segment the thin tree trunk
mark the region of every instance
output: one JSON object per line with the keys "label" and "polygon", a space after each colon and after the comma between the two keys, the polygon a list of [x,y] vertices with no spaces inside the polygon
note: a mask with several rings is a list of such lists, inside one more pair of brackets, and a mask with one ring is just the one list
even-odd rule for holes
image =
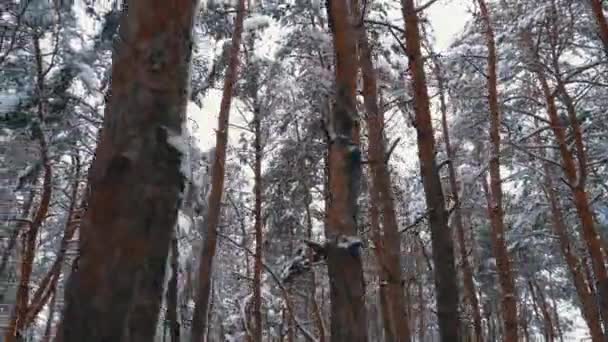
{"label": "thin tree trunk", "polygon": [[[254,334],[253,338],[254,342],[262,342],[263,329],[262,325],[261,296],[262,251],[263,236],[262,227],[262,172],[261,168],[262,163],[261,124],[261,114],[259,106],[255,103],[254,108],[254,147],[255,158],[254,167],[254,187],[255,205],[254,209],[255,231],[255,253],[254,270],[253,293],[253,298]],[[254,102],[258,99],[254,97]]]}
{"label": "thin tree trunk", "polygon": [[[377,199],[375,211],[379,209],[382,219],[383,233],[382,256],[379,260],[380,271],[384,274],[383,285],[387,296],[391,299],[385,303],[391,306],[387,311],[392,315],[383,319],[388,319],[391,332],[387,332],[387,342],[398,341],[410,341],[411,337],[405,305],[402,285],[401,258],[401,238],[399,232],[391,186],[391,178],[385,161],[386,149],[383,133],[384,129],[384,115],[380,111],[378,105],[377,82],[366,31],[365,26],[362,21],[358,30],[359,54],[359,61],[363,79],[363,91],[364,103],[367,113],[366,119],[369,137],[369,155],[372,184],[370,190],[375,193],[372,197]],[[361,17],[358,0],[354,0],[352,7],[355,19]]]}
{"label": "thin tree trunk", "polygon": [[379,288],[379,293],[385,341],[395,341],[396,337],[394,329],[392,326],[392,316],[386,284],[387,278],[387,272],[384,271],[384,242],[382,238],[380,229],[378,204],[380,201],[378,192],[372,190],[373,185],[369,185],[371,203],[370,201],[370,224],[375,247],[374,250],[377,261],[378,268]]}
{"label": "thin tree trunk", "polygon": [[555,330],[553,322],[551,313],[545,296],[538,283],[535,279],[530,280],[531,284],[534,289],[540,305],[541,312],[543,316],[544,326],[545,333],[547,342],[553,342],[555,339]]}
{"label": "thin tree trunk", "polygon": [[603,44],[605,53],[608,57],[608,23],[604,14],[603,5],[603,0],[590,0],[591,4],[592,11],[598,26],[598,32]]}
{"label": "thin tree trunk", "polygon": [[490,200],[487,205],[492,228],[492,241],[493,253],[497,262],[498,277],[501,289],[501,297],[502,313],[506,342],[517,342],[518,336],[517,300],[512,265],[506,245],[506,231],[504,223],[504,216],[502,196],[502,184],[500,172],[500,152],[501,140],[500,133],[501,117],[498,99],[497,80],[497,61],[495,40],[491,17],[484,0],[478,0],[482,18],[486,30],[485,34],[488,51],[488,98],[490,113],[490,132],[491,150],[489,171],[490,175]]}
{"label": "thin tree trunk", "polygon": [[50,340],[52,333],[53,322],[55,314],[56,306],[56,296],[57,296],[56,292],[53,292],[49,305],[49,315],[48,315],[44,334],[42,338],[41,342],[50,342]]}
{"label": "thin tree trunk", "polygon": [[452,236],[448,226],[448,218],[441,181],[435,158],[435,142],[430,111],[430,104],[424,68],[424,62],[421,50],[421,40],[418,19],[413,0],[401,0],[406,32],[406,52],[408,57],[413,80],[415,123],[417,134],[418,150],[420,162],[420,173],[422,177],[425,194],[426,205],[429,212],[429,221],[433,254],[435,287],[437,296],[437,313],[441,339],[445,341],[460,341],[460,320],[458,310],[459,298]]}
{"label": "thin tree trunk", "polygon": [[[42,127],[37,126],[35,133],[39,141],[41,158],[41,162],[43,166],[43,188],[39,205],[35,215],[24,237],[25,243],[20,266],[20,277],[19,286],[17,292],[16,304],[12,319],[6,332],[5,338],[6,342],[15,342],[20,336],[21,332],[25,327],[29,298],[29,290],[31,274],[33,269],[33,263],[36,251],[36,242],[38,237],[38,233],[46,217],[50,204],[52,192],[52,170],[48,153],[48,144]],[[37,77],[36,82],[37,104],[37,115],[41,125],[44,121],[46,111],[44,79],[44,72],[42,62],[42,53],[40,47],[39,37],[37,34],[33,39],[35,53]]]}
{"label": "thin tree trunk", "polygon": [[574,204],[581,224],[582,236],[590,255],[598,293],[600,300],[600,313],[604,321],[608,323],[608,273],[602,250],[602,242],[596,229],[592,211],[585,185],[586,166],[583,147],[577,147],[579,167],[578,173],[573,152],[569,149],[566,137],[566,128],[561,122],[555,101],[555,96],[550,87],[540,62],[540,58],[535,51],[529,32],[523,32],[522,38],[533,59],[533,69],[539,80],[546,104],[551,128],[553,132],[559,148],[565,179],[569,185],[572,192]]}
{"label": "thin tree trunk", "polygon": [[[319,335],[319,342],[325,342],[326,338],[326,331],[321,311],[316,296],[316,274],[313,269],[311,272],[311,285],[312,289],[311,293],[313,308],[313,318],[316,322],[317,328]],[[307,225],[308,229],[307,234],[308,239],[312,239],[312,235],[313,225],[312,220],[311,205],[312,197],[310,191],[310,187],[307,183],[306,188],[307,193],[306,194],[307,198],[305,211],[306,210]]]}
{"label": "thin tree trunk", "polygon": [[419,311],[418,313],[419,317],[419,323],[418,321],[419,329],[418,334],[419,342],[423,342],[425,339],[426,326],[425,313],[426,302],[424,296],[424,280],[422,276],[424,273],[424,269],[421,255],[417,255],[415,258],[415,265],[416,273],[418,276],[416,281],[417,283],[417,291]]}
{"label": "thin tree trunk", "polygon": [[63,319],[61,337],[63,342],[95,342],[110,341],[148,342],[152,340],[156,332],[172,232],[177,221],[178,201],[184,182],[180,167],[183,151],[178,150],[182,137],[188,93],[192,32],[196,3],[190,0],[176,0],[169,3],[159,0],[132,0],[122,18],[118,40],[113,55],[111,94],[106,107],[102,134],[89,176],[90,192],[87,199],[88,209],[83,220],[80,235],[80,258],[69,282]]}
{"label": "thin tree trunk", "polygon": [[218,120],[218,129],[216,133],[216,152],[212,169],[212,183],[209,198],[209,205],[205,220],[206,228],[206,235],[199,262],[199,278],[191,335],[191,342],[204,342],[204,332],[206,331],[213,262],[217,243],[217,231],[220,219],[221,205],[224,184],[226,153],[228,139],[229,117],[234,87],[238,73],[239,55],[243,29],[243,24],[245,13],[245,0],[238,0],[237,13],[232,39],[229,62],[224,85]]}
{"label": "thin tree trunk", "polygon": [[[17,243],[20,233],[26,225],[26,223],[18,222],[16,227],[13,230],[9,238],[9,242],[7,248],[2,253],[2,258],[0,262],[0,276],[4,276],[4,273],[7,267],[10,257],[17,245]],[[31,208],[35,197],[36,191],[32,189],[24,202],[20,213],[21,217],[25,220],[29,217]],[[4,295],[4,291],[6,291],[6,287],[0,291],[0,295]],[[36,174],[35,179],[37,180],[38,176]]]}
{"label": "thin tree trunk", "polygon": [[69,242],[71,241],[80,223],[82,209],[81,211],[77,206],[80,183],[81,164],[79,158],[75,157],[73,160],[74,168],[74,183],[71,190],[70,197],[70,201],[67,214],[68,218],[64,228],[64,232],[56,258],[51,267],[45,276],[40,282],[37,289],[28,305],[27,312],[24,323],[24,328],[27,328],[32,323],[51,297],[56,291],[56,287],[64,264]]}
{"label": "thin tree trunk", "polygon": [[336,58],[336,74],[335,105],[329,119],[328,127],[330,142],[330,177],[329,181],[330,191],[329,224],[326,232],[327,242],[327,262],[330,281],[331,309],[331,341],[336,342],[346,341],[359,342],[367,341],[368,335],[365,302],[365,288],[360,250],[361,242],[357,236],[357,203],[361,179],[361,152],[358,145],[358,117],[355,96],[357,71],[356,46],[356,37],[348,0],[331,0],[328,4],[330,27],[332,31]]}
{"label": "thin tree trunk", "polygon": [[455,209],[453,213],[457,236],[460,256],[464,289],[464,299],[468,302],[473,318],[473,324],[476,338],[476,342],[483,342],[483,337],[480,306],[474,282],[473,270],[468,256],[465,233],[465,228],[462,215],[461,206],[456,169],[456,157],[451,144],[449,129],[447,119],[447,108],[445,96],[444,81],[441,68],[438,60],[434,60],[437,82],[438,83],[442,126],[444,143],[449,162],[447,165],[451,195],[454,202]]}
{"label": "thin tree trunk", "polygon": [[170,260],[171,270],[171,275],[167,287],[166,301],[167,305],[167,311],[166,315],[169,326],[170,337],[171,342],[180,342],[181,328],[178,319],[177,302],[178,304],[178,286],[179,264],[179,254],[177,234],[177,226],[174,231],[174,235],[171,240],[171,256]]}

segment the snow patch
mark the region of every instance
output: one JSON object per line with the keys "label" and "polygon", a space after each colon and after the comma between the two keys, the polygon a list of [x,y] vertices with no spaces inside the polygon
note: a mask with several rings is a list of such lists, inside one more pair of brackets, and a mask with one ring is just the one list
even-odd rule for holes
{"label": "snow patch", "polygon": [[93,68],[85,63],[80,62],[76,63],[76,67],[80,70],[78,76],[82,81],[87,89],[91,92],[97,92],[100,87],[100,83],[95,72]]}
{"label": "snow patch", "polygon": [[245,19],[243,25],[244,30],[247,31],[251,31],[265,28],[269,26],[270,26],[271,18],[265,15],[252,15],[252,16]]}
{"label": "snow patch", "polygon": [[360,238],[356,236],[343,236],[345,235],[338,237],[337,247],[342,249],[355,250],[361,247],[362,246],[362,242]]}
{"label": "snow patch", "polygon": [[23,95],[15,93],[5,93],[0,95],[0,115],[5,114],[12,112],[17,109],[21,102],[24,97]]}

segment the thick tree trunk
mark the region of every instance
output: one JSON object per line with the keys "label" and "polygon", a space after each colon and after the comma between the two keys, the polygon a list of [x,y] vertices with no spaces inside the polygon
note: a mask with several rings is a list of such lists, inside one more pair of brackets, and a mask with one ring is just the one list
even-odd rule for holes
{"label": "thick tree trunk", "polygon": [[424,62],[421,50],[421,40],[418,19],[413,0],[401,0],[406,32],[406,49],[413,81],[415,121],[415,127],[417,132],[418,150],[420,162],[420,171],[423,182],[426,203],[429,213],[429,221],[433,254],[435,287],[437,296],[437,313],[442,341],[460,341],[460,322],[458,309],[459,299],[454,256],[453,240],[448,225],[448,215],[445,205],[444,196],[438,168],[436,163],[435,156],[436,149],[430,111],[430,104],[424,68]]}
{"label": "thick tree trunk", "polygon": [[605,53],[608,57],[608,23],[604,14],[603,5],[603,0],[590,0],[591,4],[592,11],[598,26],[598,33],[603,44]]}
{"label": "thick tree trunk", "polygon": [[245,13],[245,0],[239,0],[238,5],[230,52],[230,57],[225,79],[218,121],[218,129],[216,133],[216,154],[213,162],[212,173],[212,183],[209,198],[209,204],[205,219],[206,229],[206,235],[199,262],[198,286],[192,326],[191,337],[191,342],[203,342],[207,324],[209,300],[210,294],[213,261],[215,254],[217,242],[217,231],[219,223],[224,183],[226,154],[228,139],[229,117],[234,85],[238,74],[239,55],[243,29],[243,24]]}
{"label": "thick tree trunk", "polygon": [[438,82],[442,126],[444,142],[447,156],[449,161],[447,165],[451,195],[454,202],[455,209],[453,213],[453,221],[456,228],[463,280],[465,301],[469,304],[472,316],[476,342],[483,342],[483,337],[481,311],[474,282],[473,269],[469,260],[469,254],[467,250],[464,221],[463,221],[456,169],[456,157],[451,144],[449,129],[447,119],[447,108],[445,96],[444,81],[439,61],[435,61],[435,69]]}
{"label": "thick tree trunk", "polygon": [[116,43],[113,59],[111,92],[105,113],[104,126],[90,174],[90,189],[87,212],[83,220],[80,237],[80,258],[69,284],[61,334],[63,342],[96,342],[109,341],[150,342],[155,336],[171,237],[177,218],[178,200],[183,188],[183,175],[180,171],[182,153],[174,143],[176,139],[181,139],[187,101],[192,40],[191,35],[196,2],[189,0],[176,0],[169,3],[158,0],[132,0],[122,18],[120,29],[120,39]]}
{"label": "thick tree trunk", "polygon": [[491,220],[493,253],[497,262],[498,277],[501,289],[501,300],[503,321],[505,332],[505,342],[516,342],[518,338],[517,302],[514,277],[510,257],[506,245],[506,232],[504,222],[504,216],[502,196],[502,183],[500,171],[500,154],[501,140],[500,133],[501,117],[498,99],[497,82],[497,61],[495,40],[491,17],[484,0],[478,0],[481,12],[481,16],[486,30],[485,34],[488,51],[488,98],[490,113],[490,136],[491,148],[489,172],[490,176],[490,200],[488,204],[488,213]]}
{"label": "thick tree trunk", "polygon": [[261,298],[261,284],[262,262],[262,245],[263,241],[262,222],[262,173],[261,169],[262,161],[261,128],[261,115],[259,106],[256,104],[254,110],[254,151],[255,155],[254,168],[254,185],[255,207],[254,206],[255,244],[254,278],[253,283],[253,311],[254,321],[253,342],[262,342],[262,321]]}
{"label": "thick tree trunk", "polygon": [[361,179],[361,153],[357,142],[358,118],[355,97],[357,70],[356,47],[356,37],[349,6],[348,0],[331,0],[328,4],[336,58],[336,82],[335,105],[330,115],[328,128],[330,143],[329,163],[330,167],[329,187],[330,191],[329,222],[326,233],[327,241],[327,262],[330,281],[331,309],[331,341],[336,342],[348,341],[357,342],[367,341],[367,323],[365,305],[365,288],[360,251],[361,243],[357,236],[357,203]]}
{"label": "thick tree trunk", "polygon": [[[386,342],[411,340],[407,316],[405,309],[400,257],[401,257],[401,238],[399,232],[391,186],[390,174],[385,161],[386,148],[383,134],[384,128],[384,117],[378,106],[377,83],[365,26],[362,22],[358,30],[359,44],[359,61],[363,79],[363,89],[364,103],[367,114],[366,119],[369,137],[369,154],[371,177],[372,181],[370,190],[373,194],[375,210],[381,213],[383,230],[381,258],[378,258],[380,271],[382,274],[381,293],[391,299],[384,302],[391,307],[382,312],[390,313],[390,317],[382,317],[387,321],[391,331],[386,332]],[[354,17],[360,18],[359,1],[353,1]]]}

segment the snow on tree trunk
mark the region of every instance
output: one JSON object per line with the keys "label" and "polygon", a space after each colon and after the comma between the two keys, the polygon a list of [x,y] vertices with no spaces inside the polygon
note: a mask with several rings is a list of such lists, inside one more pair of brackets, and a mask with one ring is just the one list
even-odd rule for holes
{"label": "snow on tree trunk", "polygon": [[327,262],[330,281],[331,313],[331,341],[338,342],[345,341],[360,342],[367,341],[367,326],[365,302],[365,288],[360,250],[360,242],[357,237],[357,203],[361,178],[361,153],[357,143],[358,129],[355,95],[357,71],[356,48],[356,38],[349,6],[348,0],[330,0],[328,6],[330,27],[332,31],[336,61],[335,105],[330,115],[328,128],[330,141],[329,164],[329,192],[330,198],[328,224],[326,233],[327,241]]}

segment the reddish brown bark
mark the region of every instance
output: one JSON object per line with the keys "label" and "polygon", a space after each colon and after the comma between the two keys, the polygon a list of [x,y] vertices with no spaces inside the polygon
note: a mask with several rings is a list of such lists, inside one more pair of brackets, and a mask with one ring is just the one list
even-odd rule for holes
{"label": "reddish brown bark", "polygon": [[500,155],[501,139],[500,134],[501,116],[498,99],[497,74],[497,64],[496,47],[493,26],[489,11],[484,0],[478,0],[482,20],[485,26],[486,43],[488,51],[488,98],[490,114],[490,138],[491,146],[489,171],[490,177],[490,186],[488,210],[492,228],[492,244],[493,253],[496,259],[498,275],[501,291],[502,316],[504,327],[504,339],[508,342],[516,342],[518,338],[518,329],[517,304],[514,277],[510,257],[506,245],[506,232],[504,221],[502,183],[500,171]]}
{"label": "reddish brown bark", "polygon": [[[547,108],[551,128],[558,146],[562,162],[562,168],[567,182],[572,192],[573,200],[581,226],[581,233],[589,253],[596,281],[596,286],[600,304],[600,313],[604,321],[608,321],[608,273],[602,250],[602,242],[596,229],[592,210],[585,186],[586,165],[583,145],[576,142],[576,156],[569,148],[567,140],[567,128],[561,121],[559,116],[554,93],[550,87],[538,55],[535,50],[529,32],[523,32],[522,38],[526,48],[532,58],[532,68],[538,78]],[[573,125],[575,139],[582,139],[582,133],[576,131],[577,126]],[[566,94],[565,89],[561,89],[562,95]],[[577,157],[580,170],[577,170]]]}
{"label": "reddish brown bark", "polygon": [[424,61],[421,50],[421,38],[418,18],[413,0],[401,0],[403,16],[405,21],[406,41],[406,51],[412,76],[415,118],[415,126],[417,134],[418,152],[420,163],[420,172],[423,182],[426,204],[429,214],[429,222],[433,255],[435,288],[437,297],[437,313],[441,339],[445,341],[460,341],[460,321],[458,309],[459,298],[456,274],[453,241],[448,225],[448,216],[438,167],[435,158],[435,145],[434,132],[431,121],[430,104],[424,68]]}
{"label": "reddish brown bark", "polygon": [[131,0],[128,5],[128,16],[123,13],[119,34],[114,51],[109,101],[106,107],[102,134],[90,173],[90,192],[87,199],[88,209],[83,220],[80,235],[80,257],[66,290],[66,304],[60,336],[63,342],[91,342],[114,341],[146,342],[153,340],[156,330],[171,237],[177,218],[178,200],[183,188],[183,176],[180,171],[182,152],[171,142],[181,137],[188,94],[193,19],[195,14],[195,2],[190,0],[177,0],[169,2],[158,0]]}
{"label": "reddish brown bark", "polygon": [[82,210],[76,208],[78,199],[77,200],[80,184],[81,165],[79,158],[73,158],[74,166],[74,183],[71,190],[70,197],[70,202],[67,214],[68,219],[64,228],[64,232],[56,258],[51,267],[39,284],[37,289],[32,297],[27,309],[27,314],[25,318],[23,327],[27,328],[32,323],[51,297],[55,295],[56,289],[66,254],[68,246],[74,235],[80,223]]}
{"label": "reddish brown bark", "polygon": [[553,173],[551,167],[545,162],[543,168],[545,175],[545,189],[547,197],[549,201],[551,212],[551,220],[554,231],[558,238],[560,249],[565,258],[566,264],[573,280],[574,286],[581,304],[581,312],[589,329],[592,341],[597,342],[604,341],[604,336],[601,325],[601,321],[596,303],[593,294],[590,290],[583,270],[581,261],[573,249],[570,236],[564,223],[565,221],[562,208],[558,198],[553,180]]}
{"label": "reddish brown bark", "polygon": [[603,44],[605,53],[606,53],[608,57],[608,23],[604,14],[603,5],[603,0],[590,0],[591,4],[592,11],[598,26],[598,32]]}
{"label": "reddish brown bark", "polygon": [[243,24],[245,13],[245,0],[238,0],[237,14],[232,39],[229,62],[224,85],[218,120],[218,129],[216,133],[216,152],[212,169],[212,183],[209,198],[208,211],[205,218],[206,234],[199,261],[198,286],[191,333],[191,342],[203,342],[207,324],[213,262],[217,244],[217,231],[220,219],[221,205],[224,184],[226,152],[228,140],[229,117],[234,87],[238,73],[239,55],[243,29]]}
{"label": "reddish brown bark", "polygon": [[441,117],[443,136],[446,152],[449,162],[447,165],[451,196],[454,202],[453,222],[456,228],[461,265],[464,289],[464,299],[469,305],[473,319],[473,323],[475,336],[475,341],[479,342],[483,341],[483,337],[481,311],[474,282],[473,269],[469,260],[469,254],[467,250],[464,221],[462,215],[458,184],[458,177],[456,173],[456,157],[451,144],[449,129],[447,119],[447,108],[445,96],[444,81],[439,63],[439,61],[434,61],[435,65],[436,77],[438,81]]}
{"label": "reddish brown bark", "polygon": [[326,233],[327,241],[327,262],[330,281],[331,311],[331,342],[346,341],[358,342],[367,341],[367,325],[365,305],[365,289],[359,243],[357,236],[357,203],[361,178],[361,153],[357,142],[358,128],[355,96],[357,72],[356,45],[356,37],[348,0],[330,0],[328,8],[336,58],[336,72],[335,105],[330,115],[328,128],[330,141],[329,166],[329,190],[330,199],[328,224]]}
{"label": "reddish brown bark", "polygon": [[[36,242],[38,237],[38,233],[47,215],[49,209],[52,193],[52,170],[48,153],[48,146],[45,134],[42,129],[38,126],[35,133],[39,142],[41,161],[44,169],[41,199],[37,210],[28,230],[24,236],[24,243],[20,268],[20,278],[14,313],[6,333],[5,338],[7,342],[14,342],[20,335],[22,330],[26,325],[26,321],[28,306],[30,281],[36,249]],[[37,115],[40,122],[44,121],[46,108],[44,96],[45,91],[44,82],[44,72],[42,62],[42,53],[40,47],[39,37],[36,35],[33,39],[35,53],[37,77],[37,82],[36,93],[38,105],[37,106]]]}
{"label": "reddish brown bark", "polygon": [[[364,103],[367,114],[366,119],[369,137],[369,154],[371,177],[371,188],[374,211],[380,211],[382,219],[383,233],[381,237],[382,243],[376,247],[382,249],[377,252],[379,266],[381,274],[381,294],[391,299],[382,302],[390,307],[382,310],[390,316],[383,318],[391,331],[386,331],[386,341],[411,341],[407,315],[405,309],[400,258],[401,254],[401,238],[399,232],[391,186],[391,177],[385,162],[386,148],[384,133],[384,117],[378,106],[377,82],[366,31],[365,26],[362,22],[358,30],[359,54],[359,62],[362,74]],[[355,18],[360,18],[359,2],[355,0],[353,4]],[[379,230],[377,221],[375,231]]]}

